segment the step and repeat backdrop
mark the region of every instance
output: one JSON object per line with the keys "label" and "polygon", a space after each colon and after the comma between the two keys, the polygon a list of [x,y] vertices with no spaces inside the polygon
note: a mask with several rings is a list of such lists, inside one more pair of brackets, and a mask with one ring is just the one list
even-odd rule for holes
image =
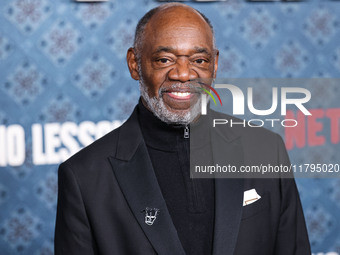
{"label": "step and repeat backdrop", "polygon": [[[126,50],[132,45],[134,30],[139,18],[147,11],[162,2],[153,0],[110,0],[104,3],[83,3],[67,0],[50,1],[46,0],[2,0],[0,11],[0,254],[16,254],[41,255],[53,254],[53,245],[57,192],[57,165],[82,148],[124,122],[131,112],[139,98],[138,83],[130,78],[125,59]],[[340,84],[331,79],[340,77],[340,1],[262,2],[237,0],[204,2],[192,1],[184,2],[203,12],[212,22],[215,29],[217,46],[220,50],[218,78],[321,78],[311,86],[305,85],[312,95],[309,107],[314,117],[307,117],[296,111],[289,111],[289,118],[298,120],[300,126],[289,130],[282,125],[273,129],[283,136],[293,164],[300,165],[312,163],[340,163],[340,120]],[[314,254],[340,254],[340,178],[324,178],[317,175],[313,178],[300,178],[296,180],[302,201],[312,248]],[[258,108],[270,106],[272,98],[259,90],[254,95],[254,102],[259,102]]]}

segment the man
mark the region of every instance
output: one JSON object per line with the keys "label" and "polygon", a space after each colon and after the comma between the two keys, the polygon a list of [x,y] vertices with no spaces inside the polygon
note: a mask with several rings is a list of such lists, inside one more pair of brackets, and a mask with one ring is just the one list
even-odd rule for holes
{"label": "man", "polygon": [[[310,252],[303,214],[294,179],[191,179],[189,172],[189,124],[200,123],[200,95],[192,80],[215,78],[218,65],[218,52],[215,48],[213,29],[208,19],[193,8],[182,4],[165,4],[150,11],[141,19],[136,29],[134,48],[128,49],[127,62],[132,78],[140,82],[141,99],[135,110],[125,124],[81,151],[62,164],[59,170],[59,182],[58,205],[55,235],[55,254],[80,254],[242,254],[246,255],[287,254],[305,255]],[[224,151],[205,150],[209,160],[219,153],[228,162],[235,164],[253,164],[263,161],[269,164],[288,164],[289,160],[282,141],[277,135],[263,129],[237,129],[223,131],[220,138]],[[253,203],[243,207],[244,194],[246,190],[255,190],[262,197]]]}

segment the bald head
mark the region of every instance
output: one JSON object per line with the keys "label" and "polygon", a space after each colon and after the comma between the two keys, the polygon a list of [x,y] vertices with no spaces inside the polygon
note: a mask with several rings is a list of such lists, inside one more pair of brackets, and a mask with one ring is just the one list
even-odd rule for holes
{"label": "bald head", "polygon": [[134,47],[136,51],[137,55],[140,55],[143,44],[145,40],[146,34],[147,26],[151,31],[155,32],[155,28],[159,31],[166,28],[162,25],[171,23],[175,26],[180,26],[183,24],[197,23],[196,24],[200,23],[202,29],[211,34],[212,42],[214,49],[215,45],[214,31],[210,21],[205,15],[193,8],[187,5],[180,3],[167,3],[152,9],[143,16],[139,21],[136,28],[134,42]]}

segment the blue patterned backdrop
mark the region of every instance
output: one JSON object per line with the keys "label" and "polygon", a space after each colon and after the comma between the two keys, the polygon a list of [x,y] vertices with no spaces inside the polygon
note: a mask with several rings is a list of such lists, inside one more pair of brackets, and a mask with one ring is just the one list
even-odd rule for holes
{"label": "blue patterned backdrop", "polygon": [[[53,254],[53,240],[56,206],[57,184],[57,165],[70,155],[119,124],[130,114],[139,97],[138,84],[130,78],[125,60],[125,54],[133,39],[134,28],[139,18],[148,10],[159,3],[153,0],[112,0],[99,4],[78,3],[68,0],[2,0],[0,10],[0,254],[27,254],[41,255]],[[340,71],[340,1],[313,1],[294,3],[253,3],[240,0],[231,0],[217,3],[188,3],[204,13],[211,19],[216,31],[216,39],[220,54],[219,77],[271,77],[275,78],[292,77],[339,77]],[[334,251],[340,253],[340,179],[297,179],[307,222],[313,253]],[[335,118],[334,131],[324,130],[327,141],[311,146],[290,147],[289,153],[293,162],[332,155],[332,159],[339,160],[339,125]],[[339,87],[314,89],[314,93],[322,95],[323,100],[318,107],[322,109],[339,109]],[[333,116],[340,113],[334,110]]]}

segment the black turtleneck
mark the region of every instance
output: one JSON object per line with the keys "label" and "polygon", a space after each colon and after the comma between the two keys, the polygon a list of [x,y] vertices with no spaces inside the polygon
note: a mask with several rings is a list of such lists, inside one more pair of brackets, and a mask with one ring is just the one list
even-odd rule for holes
{"label": "black turtleneck", "polygon": [[140,99],[138,107],[139,120],[144,139],[149,153],[157,179],[180,240],[187,255],[205,255],[212,254],[214,222],[214,179],[191,179],[189,170],[190,160],[190,138],[184,138],[185,126],[181,125],[169,125],[163,122],[153,115],[143,104]]}

